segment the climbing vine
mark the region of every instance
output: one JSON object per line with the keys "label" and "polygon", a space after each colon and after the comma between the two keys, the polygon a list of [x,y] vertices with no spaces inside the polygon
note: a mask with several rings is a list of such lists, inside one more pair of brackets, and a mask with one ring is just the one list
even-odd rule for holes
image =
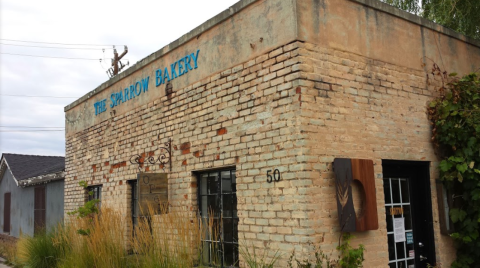
{"label": "climbing vine", "polygon": [[[93,199],[88,201],[82,206],[81,206],[75,210],[66,214],[71,215],[77,215],[78,218],[87,218],[90,224],[93,220],[94,215],[99,213],[98,207],[97,205],[100,201],[97,199]],[[83,235],[89,235],[91,232],[90,228],[84,229],[81,228],[77,230],[77,233]],[[87,189],[89,184],[85,181],[81,181],[80,180],[79,185],[85,189]],[[93,195],[93,191],[89,191],[87,195],[92,196]]]}
{"label": "climbing vine", "polygon": [[439,89],[439,96],[429,104],[428,113],[433,126],[433,140],[440,153],[441,161],[439,165],[440,171],[440,178],[454,200],[454,206],[450,208],[450,218],[453,223],[454,231],[451,235],[454,239],[457,247],[457,258],[451,267],[472,267],[480,262],[480,239],[479,235],[480,219],[480,82],[478,74],[473,73],[460,78],[454,73],[448,76],[435,65],[431,74],[441,78],[442,85]]}

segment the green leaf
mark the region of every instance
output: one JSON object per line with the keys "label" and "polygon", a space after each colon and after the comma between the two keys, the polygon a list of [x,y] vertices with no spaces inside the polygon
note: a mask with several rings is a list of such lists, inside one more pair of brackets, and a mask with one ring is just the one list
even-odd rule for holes
{"label": "green leaf", "polygon": [[445,172],[451,169],[453,165],[453,163],[452,163],[447,160],[442,160],[439,165],[439,166],[441,170],[441,171]]}
{"label": "green leaf", "polygon": [[474,190],[473,190],[471,194],[472,194],[472,199],[475,200],[479,200],[480,198],[480,189],[478,188]]}
{"label": "green leaf", "polygon": [[450,212],[450,217],[453,223],[459,222],[464,220],[467,214],[466,212],[460,209],[451,209]]}
{"label": "green leaf", "polygon": [[465,161],[466,160],[462,157],[456,156],[452,156],[447,159],[453,162],[460,163],[461,163]]}
{"label": "green leaf", "polygon": [[472,148],[473,147],[474,147],[477,141],[478,140],[474,137],[470,137],[468,141],[468,145],[467,143],[468,147]]}
{"label": "green leaf", "polygon": [[459,172],[464,173],[468,168],[467,164],[465,163],[461,163],[463,164],[458,164],[457,163],[456,168]]}
{"label": "green leaf", "polygon": [[84,188],[87,188],[88,186],[88,182],[82,180],[81,182],[80,180],[78,184],[80,184],[78,185]]}
{"label": "green leaf", "polygon": [[449,76],[452,77],[457,76],[457,73],[453,72],[454,73],[450,73]]}

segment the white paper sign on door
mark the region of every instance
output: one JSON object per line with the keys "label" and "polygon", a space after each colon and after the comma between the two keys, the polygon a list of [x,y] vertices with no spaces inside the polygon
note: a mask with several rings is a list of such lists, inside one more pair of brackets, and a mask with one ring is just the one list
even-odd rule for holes
{"label": "white paper sign on door", "polygon": [[393,220],[394,234],[395,242],[404,242],[406,241],[405,232],[404,219],[403,217],[401,218],[394,218]]}

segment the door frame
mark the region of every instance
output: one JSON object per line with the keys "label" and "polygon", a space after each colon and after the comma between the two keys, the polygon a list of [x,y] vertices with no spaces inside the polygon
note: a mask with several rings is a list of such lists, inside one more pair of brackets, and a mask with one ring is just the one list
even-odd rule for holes
{"label": "door frame", "polygon": [[[415,260],[416,267],[424,267],[428,263],[435,266],[436,261],[433,216],[433,212],[430,173],[430,161],[424,161],[387,160],[382,160],[383,178],[405,178],[409,179],[409,189],[412,203],[411,207],[412,211],[412,223],[414,240]],[[420,254],[428,257],[426,261],[420,262]],[[424,242],[416,239],[422,234]],[[425,222],[422,225],[419,221],[422,216]],[[419,246],[419,241],[425,245],[424,249]]]}

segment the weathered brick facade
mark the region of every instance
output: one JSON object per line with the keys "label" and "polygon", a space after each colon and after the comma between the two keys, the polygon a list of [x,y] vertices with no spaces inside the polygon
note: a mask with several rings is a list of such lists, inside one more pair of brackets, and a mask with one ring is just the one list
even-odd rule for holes
{"label": "weathered brick facade", "polygon": [[[292,251],[305,252],[311,247],[308,242],[319,243],[325,252],[332,252],[337,245],[339,232],[332,161],[337,157],[371,159],[374,163],[379,230],[355,233],[354,244],[363,243],[367,249],[365,267],[387,267],[388,255],[382,175],[382,159],[430,161],[431,194],[437,262],[447,265],[455,258],[451,239],[440,234],[435,183],[438,161],[433,149],[426,109],[428,102],[435,94],[435,85],[429,84],[420,57],[417,65],[397,64],[398,60],[358,53],[355,49],[309,40],[308,29],[296,25],[294,37],[271,41],[260,39],[244,45],[241,51],[251,49],[250,57],[242,55],[215,63],[211,60],[215,52],[205,49],[200,52],[199,66],[212,65],[193,79],[173,83],[173,94],[166,97],[163,86],[156,87],[152,80],[147,98],[129,101],[127,108],[113,108],[99,118],[92,114],[92,97],[124,88],[159,65],[156,57],[94,91],[84,98],[66,108],[66,149],[65,212],[71,211],[85,202],[84,190],[77,183],[83,179],[92,185],[103,184],[102,204],[114,206],[129,214],[130,202],[129,180],[137,179],[138,166],[130,163],[130,159],[137,154],[146,157],[157,154],[157,147],[172,139],[172,162],[167,164],[143,165],[142,172],[169,172],[169,201],[174,208],[197,211],[197,181],[193,172],[228,167],[236,167],[239,226],[239,239],[260,248],[278,249],[283,254],[277,265],[284,267]],[[296,7],[292,14],[299,14],[311,1],[242,1],[240,10],[228,15],[231,20],[275,7],[272,17],[289,17],[290,7]],[[340,5],[326,0],[326,6],[332,13],[341,8],[361,8],[358,3],[342,0]],[[212,39],[230,22],[220,22],[203,33]],[[266,171],[276,169],[281,172],[281,182],[266,183]],[[466,44],[467,50],[474,53],[471,66],[461,68],[469,70],[475,59],[480,59],[480,47]],[[394,23],[403,19],[381,13]],[[195,41],[189,39],[184,46],[196,46]],[[445,61],[449,61],[456,55],[449,55]],[[177,50],[171,47],[166,53]]]}

